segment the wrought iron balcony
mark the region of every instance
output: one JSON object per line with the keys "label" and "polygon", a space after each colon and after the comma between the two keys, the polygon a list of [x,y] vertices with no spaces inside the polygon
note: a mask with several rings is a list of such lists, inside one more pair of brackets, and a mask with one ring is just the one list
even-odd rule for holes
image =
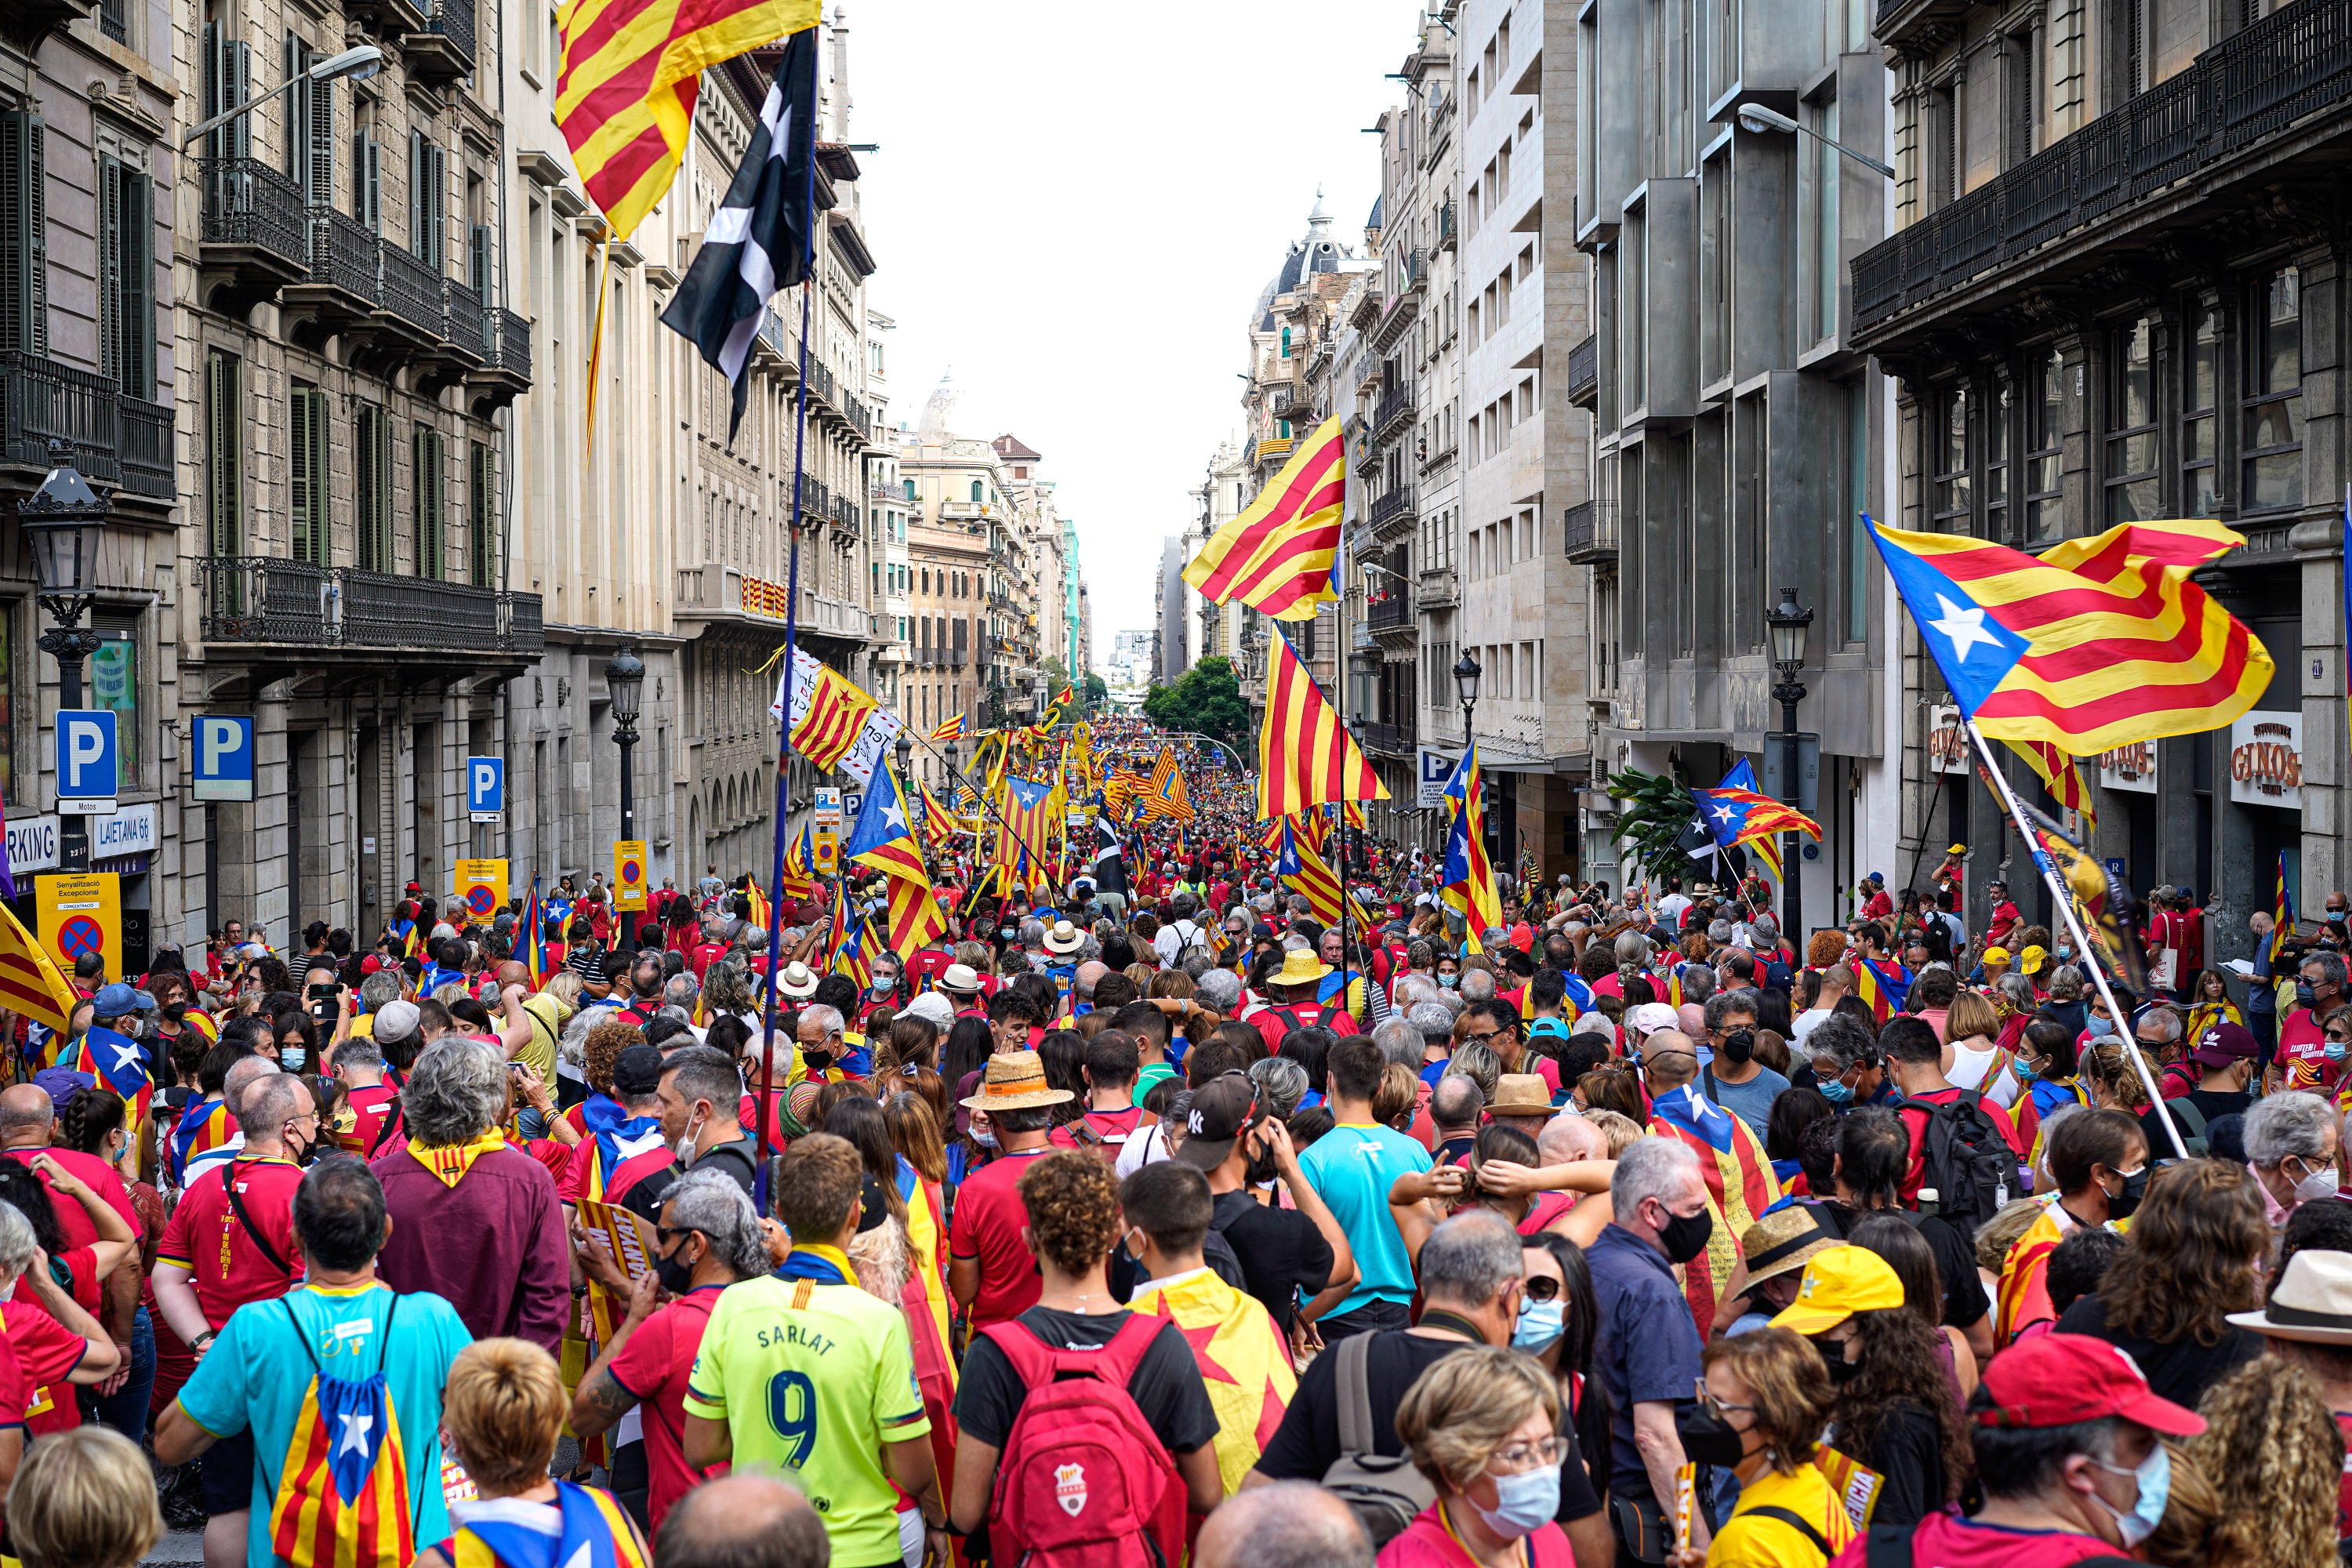
{"label": "wrought iron balcony", "polygon": [[174,409],[169,405],[147,402],[123,395],[117,398],[121,492],[169,504],[177,500],[174,444]]}
{"label": "wrought iron balcony", "polygon": [[175,416],[172,407],[125,396],[112,379],[41,356],[9,350],[0,353],[0,488],[32,489],[54,464],[49,443],[63,442],[71,461],[91,482],[114,489],[118,506],[126,500],[169,504],[176,499],[173,435]]}
{"label": "wrought iron balcony", "polygon": [[215,289],[225,285],[241,300],[263,299],[307,274],[310,261],[309,218],[301,192],[295,182],[260,160],[247,157],[201,160],[200,177],[204,201],[199,263]]}
{"label": "wrought iron balcony", "polygon": [[1425,253],[1414,248],[1400,258],[1399,287],[1368,336],[1374,352],[1385,354],[1401,339],[1406,327],[1416,318],[1428,273]]}
{"label": "wrought iron balcony", "polygon": [[211,645],[268,645],[303,650],[453,650],[477,654],[537,654],[545,645],[541,595],[266,556],[213,555],[197,559],[201,638]]}
{"label": "wrought iron balcony", "polygon": [[1365,750],[1371,752],[1394,757],[1412,756],[1417,744],[1416,727],[1412,723],[1373,720],[1359,721],[1354,727]]}
{"label": "wrought iron balcony", "polygon": [[1455,203],[1449,199],[1438,210],[1436,215],[1434,249],[1438,251],[1452,250],[1457,243]]}
{"label": "wrought iron balcony", "polygon": [[435,341],[446,335],[445,307],[443,298],[444,278],[435,267],[401,246],[383,244],[382,305],[390,315]]}
{"label": "wrought iron balcony", "polygon": [[2115,224],[2094,225],[2178,185],[2221,214],[2231,210],[2230,166],[2257,164],[2260,149],[2294,129],[2307,140],[2315,116],[2352,117],[2352,0],[2294,0],[2204,51],[2189,67],[1858,256],[1853,265],[1854,347],[1875,350],[1905,330],[1897,319],[1991,274],[2026,288],[2035,262],[2074,247],[2085,252],[2116,237]]}
{"label": "wrought iron balcony", "polygon": [[383,256],[385,248],[379,237],[354,218],[332,208],[310,208],[310,247],[308,284],[335,291],[362,315],[371,314],[383,298]]}
{"label": "wrought iron balcony", "polygon": [[1368,605],[1366,620],[1375,634],[1384,631],[1414,628],[1417,623],[1410,592],[1402,586],[1391,584]]}
{"label": "wrought iron balcony", "polygon": [[1391,391],[1379,404],[1370,426],[1373,441],[1378,444],[1384,444],[1409,425],[1414,415],[1413,393],[1407,385]]}
{"label": "wrought iron balcony", "polygon": [[530,323],[523,318],[502,308],[490,308],[481,313],[480,338],[483,363],[467,376],[476,400],[500,407],[530,387],[532,377],[532,358]]}
{"label": "wrought iron balcony", "polygon": [[423,28],[403,37],[411,73],[432,81],[452,80],[473,74],[478,47],[476,0],[432,0]]}
{"label": "wrought iron balcony", "polygon": [[1411,486],[1400,485],[1372,500],[1366,510],[1366,521],[1375,534],[1386,539],[1409,527],[1417,516],[1415,495]]}
{"label": "wrought iron balcony", "polygon": [[469,354],[488,359],[488,324],[481,299],[470,287],[453,279],[444,279],[445,334],[449,342]]}
{"label": "wrought iron balcony", "polygon": [[1615,562],[1620,547],[1620,502],[1614,500],[1597,500],[1578,503],[1566,509],[1564,519],[1565,554],[1570,562],[1591,563]]}
{"label": "wrought iron balcony", "polygon": [[1597,360],[1597,335],[1589,335],[1570,348],[1568,360],[1565,392],[1570,404],[1589,408],[1597,408],[1598,381]]}

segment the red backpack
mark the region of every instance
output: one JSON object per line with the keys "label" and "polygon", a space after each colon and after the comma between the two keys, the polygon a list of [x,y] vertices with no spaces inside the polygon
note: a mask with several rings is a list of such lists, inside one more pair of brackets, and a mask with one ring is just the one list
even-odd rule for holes
{"label": "red backpack", "polygon": [[1050,1346],[1015,1320],[984,1329],[1028,1389],[1001,1456],[988,1519],[993,1560],[1027,1568],[1172,1568],[1183,1554],[1188,1494],[1175,1467],[1129,1392],[1142,1358],[1165,1320],[1137,1312],[1100,1349],[1062,1350]]}

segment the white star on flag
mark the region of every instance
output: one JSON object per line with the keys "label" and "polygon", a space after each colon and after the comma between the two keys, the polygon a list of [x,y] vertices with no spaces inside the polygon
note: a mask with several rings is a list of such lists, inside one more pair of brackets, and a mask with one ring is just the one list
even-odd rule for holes
{"label": "white star on flag", "polygon": [[1942,614],[1939,619],[1927,623],[1950,642],[1956,658],[1965,664],[1976,645],[1981,643],[1997,647],[2000,639],[1984,626],[1986,613],[1982,606],[1959,605],[1939,592],[1936,596]]}
{"label": "white star on flag", "polygon": [[365,1454],[368,1450],[368,1440],[373,1426],[373,1415],[368,1413],[343,1414],[339,1417],[343,1430],[336,1447],[337,1456],[348,1452]]}
{"label": "white star on flag", "polygon": [[1715,814],[1719,821],[1728,824],[1733,818],[1736,813],[1727,805],[1719,805],[1715,809]]}
{"label": "white star on flag", "polygon": [[114,1070],[118,1075],[126,1068],[140,1065],[140,1055],[135,1046],[127,1040],[114,1048]]}
{"label": "white star on flag", "polygon": [[901,808],[895,800],[884,805],[882,816],[886,824],[903,831],[907,826],[907,820]]}

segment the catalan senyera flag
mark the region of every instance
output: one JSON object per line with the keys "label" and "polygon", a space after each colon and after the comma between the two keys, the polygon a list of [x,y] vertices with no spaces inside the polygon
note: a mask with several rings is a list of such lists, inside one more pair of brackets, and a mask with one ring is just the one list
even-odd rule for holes
{"label": "catalan senyera flag", "polygon": [[1139,798],[1147,817],[1189,825],[1194,819],[1194,813],[1172,748],[1163,745]]}
{"label": "catalan senyera flag", "polygon": [[961,738],[965,732],[965,718],[960,713],[935,727],[929,736],[930,742],[938,743]]}
{"label": "catalan senyera flag", "polygon": [[1261,820],[1297,815],[1331,801],[1387,799],[1391,796],[1285,637],[1270,639],[1267,660],[1267,701],[1258,738],[1257,814]]}
{"label": "catalan senyera flag", "polygon": [[1820,840],[1821,825],[1792,806],[1771,799],[1752,788],[1722,787],[1693,790],[1707,826],[1720,846],[1727,848],[1791,831]]}
{"label": "catalan senyera flag", "polygon": [[1343,916],[1354,922],[1355,931],[1360,934],[1372,927],[1354,895],[1346,893],[1326,858],[1328,833],[1318,834],[1310,825],[1319,820],[1319,813],[1304,819],[1286,819],[1278,825],[1276,872],[1286,888],[1307,898],[1314,919],[1327,927],[1341,925]]}
{"label": "catalan senyera flag", "polygon": [[1183,573],[1184,580],[1210,600],[1221,604],[1238,601],[1278,620],[1310,619],[1319,605],[1335,599],[1331,580],[1340,542],[1344,489],[1344,444],[1339,419],[1335,415],[1301,441],[1281,470],[1251,504],[1212,536]]}
{"label": "catalan senyera flag", "polygon": [[1075,699],[1075,689],[1073,686],[1066,684],[1053,700],[1056,707],[1071,704]]}
{"label": "catalan senyera flag", "polygon": [[1463,915],[1470,952],[1482,952],[1481,932],[1501,925],[1500,900],[1485,840],[1482,779],[1474,742],[1465,752],[1444,791],[1451,812],[1439,890],[1442,903]]}
{"label": "catalan senyera flag", "polygon": [[889,948],[904,961],[948,929],[941,912],[898,783],[887,767],[877,767],[866,793],[858,816],[842,853],[848,861],[885,871]]}
{"label": "catalan senyera flag", "polygon": [[852,751],[869,717],[880,707],[879,702],[830,667],[820,667],[816,689],[800,723],[793,729],[792,747],[818,769],[833,769]]}
{"label": "catalan senyera flag", "polygon": [[[788,842],[783,862],[783,873],[779,890],[782,896],[805,900],[814,896],[820,886],[816,871],[812,824],[804,824],[802,833]],[[773,929],[763,924],[761,929]]]}
{"label": "catalan senyera flag", "polygon": [[1998,1346],[2006,1346],[2014,1341],[2019,1331],[2038,1322],[2053,1322],[2057,1314],[2047,1287],[2047,1269],[2051,1255],[2074,1225],[2053,1199],[2006,1253],[1996,1288],[1994,1336]]}
{"label": "catalan senyera flag", "polygon": [[315,1370],[297,1412],[271,1510],[273,1554],[294,1568],[351,1568],[358,1563],[409,1562],[415,1554],[404,1440],[399,1412],[381,1370],[364,1380]]}
{"label": "catalan senyera flag", "polygon": [[[746,883],[745,891],[748,909],[747,918],[751,925],[763,931],[772,929],[772,906],[766,891],[760,884],[755,874]],[[790,859],[789,845],[786,860]]]}
{"label": "catalan senyera flag", "polygon": [[1779,1181],[1759,1140],[1739,1117],[1713,1104],[1693,1081],[1657,1097],[1653,1105],[1651,1131],[1675,1137],[1692,1149],[1698,1158],[1715,1222],[1707,1247],[1685,1266],[1685,1293],[1703,1340],[1710,1331],[1717,1294],[1737,1262],[1737,1240],[1780,1195]]}
{"label": "catalan senyera flag", "polygon": [[554,114],[587,193],[612,226],[614,237],[625,239],[674,182],[691,124],[703,69],[820,24],[821,0],[565,0],[555,18],[562,40]]}
{"label": "catalan senyera flag", "polygon": [[558,1480],[556,1508],[560,1521],[557,1533],[550,1536],[534,1518],[510,1504],[499,1501],[473,1504],[452,1539],[453,1568],[646,1568],[653,1559],[633,1520],[609,1492]]}
{"label": "catalan senyera flag", "polygon": [[2192,580],[2191,573],[2243,542],[2242,536],[2214,521],[2170,521],[2120,525],[2095,537],[2063,542],[2039,557],[1968,536],[1885,530],[1864,515],[1864,521],[1954,698],[1978,732],[1995,739],[2050,742],[2076,755],[2226,725],[2252,707],[2273,676],[2273,663],[2259,640]]}
{"label": "catalan senyera flag", "polygon": [[70,1016],[79,998],[46,950],[9,910],[0,907],[0,1006],[46,1026],[62,1037],[70,1034]]}
{"label": "catalan senyera flag", "polygon": [[2096,830],[2095,808],[2075,757],[2052,742],[2007,740],[2003,742],[2024,758],[2049,794],[2062,806],[2081,813],[2085,835]]}
{"label": "catalan senyera flag", "polygon": [[1054,790],[1044,784],[1007,775],[997,805],[1000,821],[996,863],[1013,875],[1012,887],[1033,888],[1045,875],[1049,838],[1047,819]]}

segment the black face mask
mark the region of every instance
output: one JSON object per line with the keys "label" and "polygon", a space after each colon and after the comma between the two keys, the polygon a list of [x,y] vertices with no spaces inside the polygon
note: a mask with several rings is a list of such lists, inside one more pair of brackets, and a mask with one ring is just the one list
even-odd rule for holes
{"label": "black face mask", "polygon": [[282,1142],[294,1163],[301,1167],[307,1167],[314,1162],[324,1141],[323,1137],[302,1144],[289,1126],[282,1135]]}
{"label": "black face mask", "polygon": [[1739,1027],[1727,1032],[1722,1036],[1718,1047],[1721,1055],[1728,1061],[1736,1065],[1747,1064],[1752,1058],[1756,1043],[1754,1030]]}
{"label": "black face mask", "polygon": [[802,1053],[803,1064],[810,1072],[823,1072],[828,1068],[832,1060],[832,1053],[823,1049],[803,1047]]}
{"label": "black face mask", "polygon": [[176,1024],[184,1020],[190,1010],[187,1003],[176,1001],[163,1005],[160,1010],[163,1017]]}
{"label": "black face mask", "polygon": [[2123,1186],[2120,1194],[2110,1194],[2107,1201],[2110,1217],[2115,1219],[2126,1218],[2133,1215],[2141,1203],[2151,1173],[2150,1168],[2144,1166],[2140,1171],[2122,1176]]}
{"label": "black face mask", "polygon": [[663,1289],[674,1296],[682,1296],[692,1289],[692,1265],[679,1261],[675,1258],[656,1254],[652,1259],[658,1282]]}
{"label": "black face mask", "polygon": [[1843,1346],[1823,1345],[1823,1351],[1832,1352],[1827,1359],[1827,1368],[1832,1384],[1841,1386],[1852,1382],[1863,1371],[1860,1362],[1849,1362],[1843,1359]]}
{"label": "black face mask", "polygon": [[1686,1263],[1704,1250],[1712,1236],[1714,1225],[1711,1210],[1704,1207],[1696,1214],[1686,1216],[1670,1215],[1660,1234],[1660,1243],[1668,1259],[1675,1264]]}
{"label": "black face mask", "polygon": [[1676,1430],[1686,1458],[1694,1463],[1729,1469],[1738,1467],[1747,1457],[1742,1435],[1721,1415],[1702,1407],[1676,1419]]}

